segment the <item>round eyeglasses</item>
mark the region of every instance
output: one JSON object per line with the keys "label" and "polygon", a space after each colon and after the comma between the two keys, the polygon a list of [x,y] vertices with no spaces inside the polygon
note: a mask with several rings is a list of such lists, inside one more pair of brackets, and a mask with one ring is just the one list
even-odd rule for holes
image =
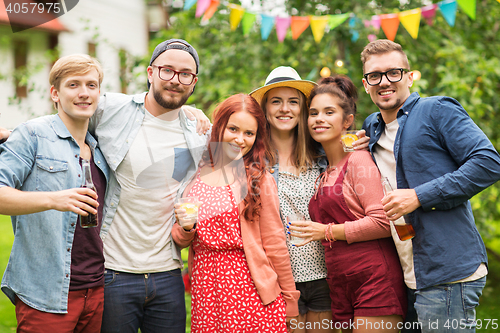
{"label": "round eyeglasses", "polygon": [[176,71],[170,68],[163,66],[152,65],[152,67],[154,67],[158,68],[158,72],[159,78],[165,81],[171,81],[177,74],[179,82],[184,85],[188,85],[192,84],[192,83],[197,76],[198,75],[188,72],[182,72]]}
{"label": "round eyeglasses", "polygon": [[389,82],[393,83],[398,82],[402,80],[403,74],[409,72],[409,70],[408,69],[398,68],[394,68],[396,69],[391,69],[385,72],[372,72],[364,74],[363,76],[368,84],[372,86],[374,86],[380,84],[384,75],[385,75]]}

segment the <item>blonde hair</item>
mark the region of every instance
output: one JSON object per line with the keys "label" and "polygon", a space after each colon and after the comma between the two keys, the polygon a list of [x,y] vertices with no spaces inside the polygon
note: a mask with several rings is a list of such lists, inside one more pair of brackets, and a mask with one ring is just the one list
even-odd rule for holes
{"label": "blonde hair", "polygon": [[377,55],[386,53],[393,52],[393,51],[398,52],[403,56],[403,60],[408,70],[410,69],[409,62],[407,56],[403,50],[400,44],[394,42],[386,39],[381,39],[369,43],[365,47],[361,54],[361,59],[363,67],[364,72],[364,66],[369,57],[373,55]]}
{"label": "blonde hair", "polygon": [[97,70],[99,77],[99,86],[101,85],[103,78],[103,71],[101,65],[98,60],[88,55],[84,54],[76,54],[63,57],[57,60],[51,69],[49,75],[49,79],[50,85],[55,87],[58,91],[61,81],[66,77],[72,75],[82,75],[87,73],[93,68]]}

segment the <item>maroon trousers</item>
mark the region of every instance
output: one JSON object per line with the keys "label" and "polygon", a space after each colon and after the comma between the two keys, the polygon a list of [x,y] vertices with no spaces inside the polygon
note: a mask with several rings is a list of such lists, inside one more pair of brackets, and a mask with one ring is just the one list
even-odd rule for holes
{"label": "maroon trousers", "polygon": [[101,328],[104,300],[104,286],[97,287],[69,292],[68,301],[68,313],[64,314],[58,314],[45,312],[34,309],[26,304],[16,297],[16,317],[18,324],[17,333],[52,333],[56,332],[61,333],[76,333],[80,332],[85,333],[99,333]]}

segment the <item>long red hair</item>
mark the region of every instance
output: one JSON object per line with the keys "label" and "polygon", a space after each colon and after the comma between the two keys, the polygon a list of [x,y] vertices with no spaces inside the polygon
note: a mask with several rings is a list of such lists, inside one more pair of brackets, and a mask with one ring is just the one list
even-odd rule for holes
{"label": "long red hair", "polygon": [[[228,123],[230,116],[238,112],[247,112],[253,116],[256,120],[258,125],[255,142],[252,147],[243,157],[247,178],[248,192],[244,200],[245,206],[241,214],[249,221],[253,221],[254,217],[258,215],[261,207],[260,188],[260,182],[265,173],[266,167],[265,155],[268,148],[266,122],[264,114],[260,106],[254,98],[249,95],[240,93],[229,97],[220,104],[213,113],[213,120],[212,133],[210,143],[218,143],[223,142],[224,132]],[[218,145],[214,145],[208,144],[208,150],[203,157],[203,161],[207,164],[213,166],[214,162],[220,152],[212,151],[212,147],[218,147]]]}

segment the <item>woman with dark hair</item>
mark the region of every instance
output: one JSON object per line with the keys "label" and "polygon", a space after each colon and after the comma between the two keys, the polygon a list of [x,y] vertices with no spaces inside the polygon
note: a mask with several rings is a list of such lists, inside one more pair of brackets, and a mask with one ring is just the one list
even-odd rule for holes
{"label": "woman with dark hair", "polygon": [[295,235],[305,239],[302,245],[315,240],[322,240],[325,250],[326,263],[328,271],[327,280],[331,290],[333,320],[336,327],[341,327],[343,332],[352,332],[350,324],[354,322],[354,332],[397,332],[406,311],[406,296],[402,271],[390,231],[390,224],[384,212],[381,202],[383,195],[380,174],[368,151],[345,152],[341,140],[342,133],[353,126],[356,109],[357,91],[351,80],[344,76],[323,78],[310,94],[308,125],[309,132],[313,139],[323,146],[328,162],[328,169],[318,178],[316,192],[309,204],[309,210],[312,220],[317,222],[293,222],[290,227],[293,235],[297,230],[304,233]]}
{"label": "woman with dark hair", "polygon": [[295,288],[282,226],[279,215],[279,205],[275,182],[270,174],[266,171],[265,154],[267,146],[266,121],[261,109],[255,99],[245,94],[238,94],[230,97],[220,104],[214,113],[211,141],[204,155],[196,178],[186,189],[183,196],[196,196],[202,204],[199,209],[197,223],[184,223],[185,211],[176,206],[176,215],[183,225],[173,224],[172,237],[181,248],[190,245],[189,264],[192,282],[191,332],[287,332],[287,322],[298,314],[297,300],[300,294]]}

